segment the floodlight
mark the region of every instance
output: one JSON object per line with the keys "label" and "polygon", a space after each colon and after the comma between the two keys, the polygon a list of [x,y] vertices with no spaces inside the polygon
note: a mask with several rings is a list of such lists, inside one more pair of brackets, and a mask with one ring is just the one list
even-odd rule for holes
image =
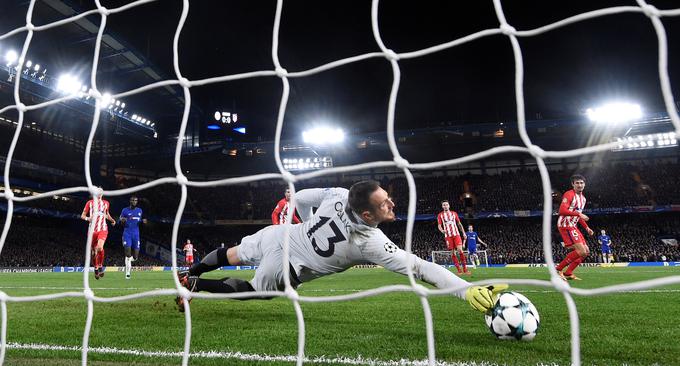
{"label": "floodlight", "polygon": [[102,96],[101,104],[100,107],[102,108],[106,108],[110,103],[112,98],[110,93],[104,93]]}
{"label": "floodlight", "polygon": [[33,64],[31,60],[28,60],[25,65],[27,68],[30,68]]}
{"label": "floodlight", "polygon": [[125,102],[121,103],[121,108],[125,108],[125,103],[123,103]]}
{"label": "floodlight", "polygon": [[146,118],[142,118],[141,122],[144,123],[148,122],[147,121],[147,119]]}
{"label": "floodlight", "polygon": [[155,125],[155,123],[151,123],[151,127],[154,127]]}
{"label": "floodlight", "polygon": [[135,120],[137,119],[137,115],[135,114],[133,114],[132,119]]}
{"label": "floodlight", "polygon": [[6,52],[5,57],[5,61],[7,61],[7,66],[9,66],[15,62],[18,58],[18,54],[14,50],[10,50]]}
{"label": "floodlight", "polygon": [[586,114],[591,121],[596,122],[611,123],[613,124],[627,122],[640,119],[643,115],[642,110],[639,104],[628,103],[624,102],[615,102],[613,103],[609,103],[597,108],[589,108],[586,110]]}
{"label": "floodlight", "polygon": [[116,106],[120,106],[120,101],[118,100],[116,100],[115,104]]}
{"label": "floodlight", "polygon": [[309,143],[317,145],[336,144],[341,143],[344,139],[344,132],[339,128],[334,129],[326,127],[317,127],[303,132],[303,142]]}
{"label": "floodlight", "polygon": [[73,76],[69,74],[62,74],[58,80],[57,89],[65,93],[70,94],[74,94],[78,92],[81,88],[82,84]]}
{"label": "floodlight", "polygon": [[214,118],[216,121],[220,121],[221,120],[221,116],[222,116],[220,112],[218,111],[217,110],[214,114]]}
{"label": "floodlight", "polygon": [[39,71],[41,67],[41,65],[39,64],[35,64],[34,67],[34,71]]}

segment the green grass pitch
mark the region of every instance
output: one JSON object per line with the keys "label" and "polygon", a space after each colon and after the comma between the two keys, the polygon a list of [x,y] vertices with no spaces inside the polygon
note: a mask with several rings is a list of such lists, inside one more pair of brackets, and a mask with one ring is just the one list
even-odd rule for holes
{"label": "green grass pitch", "polygon": [[[418,296],[407,293],[392,293],[359,300],[330,303],[301,303],[306,325],[306,356],[314,361],[307,364],[332,364],[321,357],[351,364],[389,365],[392,360],[423,361],[427,356],[424,315]],[[580,315],[582,360],[584,365],[671,365],[680,363],[680,284],[647,290],[592,297],[574,296]],[[482,314],[473,311],[465,301],[446,296],[437,296],[429,298],[435,325],[436,359],[446,364],[568,365],[570,360],[569,325],[566,304],[562,295],[549,287],[512,286],[512,290],[522,292],[534,302],[541,316],[541,328],[533,342],[498,341],[485,326]],[[215,358],[191,357],[190,365],[291,365],[286,359],[263,360],[257,356],[294,356],[297,349],[297,323],[292,303],[285,299],[247,301],[195,299],[191,304],[193,333],[191,352],[211,351],[220,352]],[[177,311],[173,297],[166,296],[114,303],[96,303],[90,340],[89,365],[180,365],[180,358],[172,354],[183,350],[185,316]],[[87,306],[82,297],[29,303],[8,303],[8,342],[15,345],[41,345],[74,347],[64,350],[7,349],[5,365],[80,365],[80,353]],[[344,273],[326,277],[303,285],[298,291],[305,296],[339,295],[391,284],[407,284],[407,278],[381,269],[353,269]],[[0,277],[0,289],[13,297],[81,290],[82,273],[34,273],[12,274],[2,273]],[[573,284],[578,287],[591,288],[680,274],[680,267],[631,267],[627,268],[580,268],[578,272],[584,281]],[[89,280],[97,296],[108,297],[173,286],[170,272],[134,272],[132,280],[125,280],[122,273],[109,272],[101,281]],[[495,278],[521,278],[548,279],[546,268],[477,269],[470,281]],[[231,276],[249,279],[253,275],[250,271],[210,272],[209,277]],[[160,353],[154,356],[121,353],[120,350],[155,351]],[[109,353],[101,352],[104,347],[112,348]]]}

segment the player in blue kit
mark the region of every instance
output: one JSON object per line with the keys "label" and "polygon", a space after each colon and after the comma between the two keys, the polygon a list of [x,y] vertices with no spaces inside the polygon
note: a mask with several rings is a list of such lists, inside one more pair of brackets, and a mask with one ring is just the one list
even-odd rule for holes
{"label": "player in blue kit", "polygon": [[598,241],[601,245],[603,264],[611,264],[613,261],[613,255],[611,251],[611,240],[610,236],[606,235],[606,231],[601,229],[601,234],[602,235],[598,236]]}
{"label": "player in blue kit", "polygon": [[468,255],[474,263],[478,266],[480,265],[479,258],[477,254],[477,242],[487,247],[487,244],[479,238],[478,234],[473,230],[473,226],[469,224],[467,235],[467,243]]}
{"label": "player in blue kit", "polygon": [[126,279],[130,279],[131,273],[132,262],[138,259],[140,247],[140,241],[139,226],[140,222],[146,224],[147,220],[142,218],[142,208],[137,207],[138,199],[136,196],[130,196],[130,206],[123,209],[120,216],[120,221],[123,225],[124,229],[122,240],[125,251],[125,275]]}

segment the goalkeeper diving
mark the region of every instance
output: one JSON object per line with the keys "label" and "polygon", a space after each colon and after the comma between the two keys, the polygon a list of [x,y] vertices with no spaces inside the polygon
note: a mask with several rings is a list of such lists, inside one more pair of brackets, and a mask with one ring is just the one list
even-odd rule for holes
{"label": "goalkeeper diving", "polygon": [[[303,223],[290,226],[289,239],[289,279],[293,287],[320,277],[344,271],[354,265],[372,262],[394,272],[406,275],[408,265],[416,278],[439,288],[457,288],[453,295],[469,302],[472,307],[481,312],[485,312],[493,307],[497,293],[507,288],[508,285],[474,286],[439,265],[424,260],[397,247],[377,226],[383,222],[395,221],[394,203],[385,190],[375,181],[362,181],[354,184],[349,190],[343,188],[307,189],[297,192],[295,196],[297,210]],[[226,293],[262,291],[281,291],[285,289],[283,267],[283,242],[287,226],[278,225],[267,227],[250,236],[244,237],[239,245],[228,248],[219,248],[206,255],[201,262],[193,265],[189,270],[178,273],[180,283],[192,292],[203,291],[214,293]],[[202,274],[229,265],[258,265],[253,279],[249,281],[234,278],[210,279],[199,278]],[[184,311],[184,298],[178,296],[176,300],[180,311]],[[263,298],[255,295],[244,299]]]}

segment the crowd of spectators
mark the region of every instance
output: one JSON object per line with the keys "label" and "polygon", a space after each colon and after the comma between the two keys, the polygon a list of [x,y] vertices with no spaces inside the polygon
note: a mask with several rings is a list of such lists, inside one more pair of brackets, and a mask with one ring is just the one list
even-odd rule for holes
{"label": "crowd of spectators", "polygon": [[[25,267],[78,266],[84,263],[84,250],[86,226],[74,224],[73,220],[65,220],[46,218],[14,217],[8,237],[0,255],[0,267]],[[680,217],[672,213],[662,214],[634,214],[610,216],[592,216],[590,225],[596,232],[595,236],[587,238],[592,255],[585,262],[601,262],[600,247],[596,237],[603,228],[612,239],[612,250],[616,261],[680,261],[680,248],[671,241],[663,242],[663,238],[680,239]],[[506,219],[464,220],[464,225],[473,224],[480,238],[489,245],[478,249],[487,249],[489,263],[544,263],[541,220],[537,218]],[[191,239],[200,258],[217,247],[223,246],[228,247],[238,244],[243,237],[255,233],[263,225],[228,225],[224,226],[182,226],[179,231],[177,247],[181,248],[186,239]],[[434,221],[417,221],[414,227],[411,250],[418,256],[431,260],[431,252],[446,250],[442,236]],[[171,247],[172,225],[153,224],[142,228],[142,239],[167,248]],[[124,264],[123,249],[120,243],[120,228],[112,228],[106,246],[106,266],[120,266]],[[404,249],[405,225],[403,220],[380,227],[391,240]],[[553,255],[556,260],[561,259],[568,251],[563,247],[558,233],[552,227],[552,241]],[[157,259],[141,255],[138,266],[170,264]]]}
{"label": "crowd of spectators", "polygon": [[[601,246],[596,240],[602,229],[612,238],[612,251],[616,261],[680,261],[680,249],[676,244],[667,244],[660,239],[680,239],[680,217],[675,214],[630,214],[613,216],[591,216],[590,226],[596,232],[593,237],[586,236],[592,254],[587,258],[586,262],[601,263]],[[488,247],[478,246],[478,249],[486,249],[489,263],[544,263],[541,220],[537,218],[511,219],[506,218],[468,221],[464,225],[472,224],[481,239],[488,244]],[[412,243],[412,251],[420,257],[431,259],[432,251],[446,251],[445,243],[434,222],[417,222],[414,227],[414,237]],[[405,222],[387,225],[384,229],[392,241],[404,248]],[[568,253],[563,246],[558,232],[552,227],[552,237],[553,258],[561,259]]]}

